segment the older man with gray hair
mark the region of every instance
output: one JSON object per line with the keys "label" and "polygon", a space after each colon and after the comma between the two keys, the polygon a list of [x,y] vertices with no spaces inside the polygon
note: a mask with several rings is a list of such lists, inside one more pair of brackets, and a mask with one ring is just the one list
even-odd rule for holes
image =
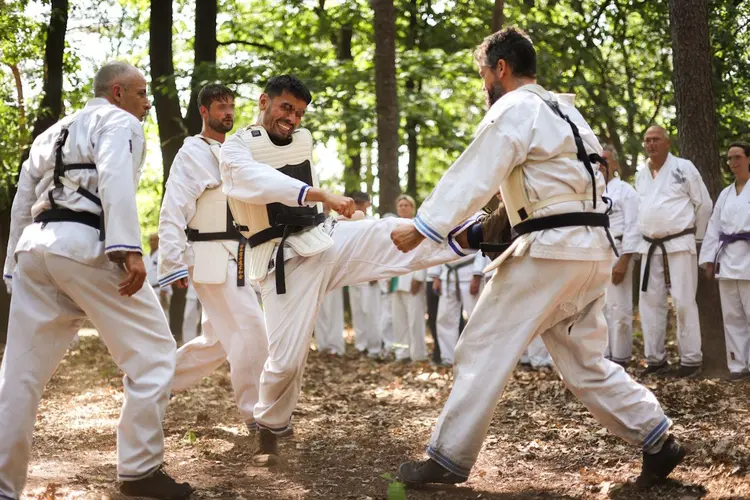
{"label": "older man with gray hair", "polygon": [[193,489],[186,483],[176,483],[163,469],[164,439],[162,424],[174,372],[176,347],[156,294],[150,286],[143,286],[146,277],[135,193],[146,150],[142,122],[151,107],[143,74],[128,63],[115,62],[104,65],[94,79],[95,96],[82,110],[59,121],[36,138],[27,161],[23,164],[11,214],[11,230],[3,278],[13,282],[7,344],[0,377],[0,499],[20,499],[26,481],[36,415],[44,387],[63,357],[82,320],[88,316],[123,373],[124,403],[117,431],[117,468],[122,494],[172,500],[189,497]]}
{"label": "older man with gray hair", "polygon": [[648,158],[636,174],[635,187],[639,195],[638,228],[643,238],[637,249],[642,256],[641,290],[639,304],[648,367],[646,372],[655,374],[665,371],[668,367],[665,339],[668,312],[667,293],[671,294],[676,309],[678,346],[681,365],[677,375],[681,377],[694,377],[700,372],[702,364],[701,337],[696,297],[698,274],[696,240],[702,239],[712,212],[712,201],[698,170],[691,161],[670,154],[670,139],[664,127],[655,125],[648,128],[644,137],[644,145]]}

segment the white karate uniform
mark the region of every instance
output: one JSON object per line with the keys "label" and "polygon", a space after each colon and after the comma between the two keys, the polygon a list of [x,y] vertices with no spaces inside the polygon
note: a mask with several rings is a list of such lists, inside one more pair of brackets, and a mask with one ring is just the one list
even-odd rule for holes
{"label": "white karate uniform", "polygon": [[187,290],[183,317],[182,334],[182,340],[183,344],[195,339],[199,334],[198,330],[201,324],[202,308],[196,291],[192,281],[189,281]]}
{"label": "white karate uniform", "polygon": [[393,330],[392,311],[392,302],[390,294],[390,280],[379,280],[378,285],[380,292],[380,328],[381,336],[385,350],[390,353],[394,348],[395,338]]}
{"label": "white karate uniform", "polygon": [[[608,359],[622,363],[628,363],[632,357],[633,279],[634,262],[632,257],[623,280],[619,285],[609,284],[604,311],[609,333],[609,341],[605,355]],[[638,204],[638,195],[633,187],[616,176],[607,183],[605,194],[612,202],[612,208],[609,214],[610,222],[610,231],[620,255],[629,254],[637,254],[638,248],[642,240],[637,224]]]}
{"label": "white karate uniform", "polygon": [[[427,357],[425,334],[426,334],[426,302],[425,289],[426,271],[422,270],[393,278],[396,282],[391,294],[392,308],[392,325],[394,333],[394,348],[396,359],[401,360],[424,361]],[[418,281],[422,283],[420,290],[415,294],[411,293],[412,281]]]}
{"label": "white karate uniform", "polygon": [[699,262],[703,267],[707,263],[716,261],[719,269],[714,268],[719,285],[726,343],[728,369],[733,373],[742,373],[750,371],[750,241],[736,241],[723,244],[720,240],[721,235],[733,235],[750,232],[750,189],[745,185],[738,196],[734,183],[721,191],[707,229],[701,250]]}
{"label": "white karate uniform", "polygon": [[[660,440],[670,425],[653,394],[633,381],[621,367],[602,357],[608,341],[603,309],[614,256],[603,228],[563,227],[520,235],[508,252],[492,264],[500,264],[494,277],[488,282],[458,343],[455,354],[453,389],[438,421],[427,454],[453,473],[466,477],[477,458],[497,404],[525,346],[537,335],[541,335],[567,386],[610,431],[633,444],[649,448]],[[513,168],[522,164],[526,192],[532,203],[560,195],[591,191],[591,179],[583,164],[575,160],[576,147],[570,126],[536,95],[523,87],[502,96],[485,116],[472,143],[447,172],[417,213],[416,228],[435,241],[443,241],[456,222],[480,209],[506,180]],[[543,207],[535,217],[581,211],[603,213],[607,206],[600,201],[594,209],[591,201],[571,201]],[[576,108],[563,102],[559,106],[578,127],[588,151],[602,152],[593,133]],[[602,176],[596,173],[596,193],[601,196],[605,188]],[[539,86],[529,87],[544,92]]]}
{"label": "white karate uniform", "polygon": [[[236,402],[243,418],[249,426],[254,426],[253,409],[257,402],[260,374],[267,355],[267,338],[265,332],[263,314],[255,292],[249,281],[243,287],[237,284],[237,256],[238,242],[230,240],[206,242],[201,244],[219,245],[218,252],[202,258],[215,260],[217,255],[226,261],[226,279],[221,283],[198,282],[194,279],[197,266],[216,264],[212,262],[199,261],[193,244],[187,241],[185,229],[196,213],[197,201],[206,189],[217,188],[221,183],[218,161],[210,149],[219,146],[217,141],[210,147],[200,136],[186,138],[171,167],[160,215],[159,234],[160,242],[159,279],[161,286],[166,286],[189,275],[205,314],[204,335],[187,342],[178,351],[174,387],[176,391],[186,389],[211,372],[226,359],[230,365],[230,375]],[[226,217],[226,209],[218,209],[222,217]]]}
{"label": "white karate uniform", "polygon": [[[667,289],[661,251],[658,247],[650,261],[650,273],[646,292],[641,287],[639,306],[644,339],[646,360],[649,365],[660,365],[667,360],[665,341],[668,308],[667,293],[671,294],[676,308],[678,349],[682,366],[698,366],[702,365],[701,336],[698,310],[695,297],[697,289],[697,271],[696,239],[702,239],[711,214],[712,202],[706,187],[696,167],[689,161],[670,154],[655,179],[647,165],[643,165],[635,176],[635,188],[639,195],[638,228],[641,235],[652,238],[662,238],[695,227],[696,235],[688,234],[663,243],[668,255],[671,288]],[[644,284],[650,243],[642,239],[637,250],[641,255],[641,283]]]}
{"label": "white karate uniform", "polygon": [[158,263],[159,251],[158,249],[146,257],[144,254],[144,263],[147,273],[147,281],[152,287],[156,293],[167,318],[169,319],[169,309],[173,292],[171,286],[160,287],[158,280]]}
{"label": "white karate uniform", "polygon": [[459,337],[460,316],[465,312],[468,319],[473,311],[484,284],[483,278],[478,294],[472,295],[470,291],[470,285],[475,276],[484,277],[483,269],[488,263],[486,258],[480,252],[460,259],[452,263],[442,265],[440,277],[441,282],[440,297],[438,304],[437,325],[437,333],[442,363],[453,365],[455,347]]}
{"label": "white karate uniform", "polygon": [[[164,449],[162,423],[174,370],[175,344],[153,288],[147,285],[130,297],[119,295],[119,286],[126,273],[107,257],[112,252],[141,252],[141,238],[135,194],[146,147],[141,123],[134,116],[108,103],[104,98],[91,99],[83,110],[58,122],[36,138],[22,170],[11,214],[11,231],[4,273],[13,283],[7,344],[0,379],[0,498],[20,498],[25,484],[38,405],[44,389],[85,317],[90,319],[120,369],[124,370],[124,402],[117,430],[117,470],[120,481],[135,480],[151,475],[162,464]],[[65,164],[83,163],[96,164],[96,170],[70,170],[65,177],[101,197],[106,236],[101,242],[98,229],[76,222],[33,223],[33,218],[50,208],[48,193],[53,186],[56,141],[64,125],[70,132],[62,151]],[[53,198],[60,208],[99,214],[102,209],[67,186],[54,189]]]}
{"label": "white karate uniform", "polygon": [[316,323],[314,332],[318,350],[322,352],[326,351],[339,356],[345,354],[344,329],[344,306],[343,289],[336,289],[326,294],[322,302]]}
{"label": "white karate uniform", "polygon": [[[318,227],[332,237],[333,245],[327,249],[306,257],[299,256],[290,246],[284,249],[287,292],[280,295],[276,293],[275,272],[272,268],[261,282],[262,296],[269,341],[269,357],[265,364],[261,381],[260,398],[254,413],[258,424],[277,433],[286,433],[301,389],[301,382],[310,342],[320,305],[326,293],[344,286],[387,278],[425,268],[455,259],[458,254],[450,245],[423,245],[419,251],[404,255],[391,242],[390,233],[397,226],[410,221],[393,217],[376,220],[347,221],[335,222],[331,217]],[[235,135],[226,140],[221,152],[221,169],[224,193],[245,203],[262,204],[277,202],[293,207],[305,202],[308,185],[254,160],[251,152],[241,138]]]}
{"label": "white karate uniform", "polygon": [[380,308],[380,289],[377,282],[368,282],[349,286],[349,294],[353,326],[355,333],[354,345],[358,351],[367,353],[371,357],[376,357],[380,355],[382,346],[380,319],[378,315]]}

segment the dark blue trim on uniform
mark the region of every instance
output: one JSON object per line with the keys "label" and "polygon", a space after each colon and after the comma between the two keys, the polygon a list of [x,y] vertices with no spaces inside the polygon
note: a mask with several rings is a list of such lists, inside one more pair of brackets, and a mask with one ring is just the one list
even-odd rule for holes
{"label": "dark blue trim on uniform", "polygon": [[436,231],[428,225],[417,215],[414,220],[414,224],[418,231],[424,235],[424,236],[428,237],[437,243],[442,243],[444,238]]}
{"label": "dark blue trim on uniform", "polygon": [[443,455],[430,445],[426,450],[427,455],[443,467],[454,474],[468,479],[470,472],[470,468],[462,467]]}
{"label": "dark blue trim on uniform", "polygon": [[665,417],[654,429],[652,429],[649,433],[644,439],[642,447],[644,451],[652,447],[662,436],[669,428],[670,424],[669,418]]}

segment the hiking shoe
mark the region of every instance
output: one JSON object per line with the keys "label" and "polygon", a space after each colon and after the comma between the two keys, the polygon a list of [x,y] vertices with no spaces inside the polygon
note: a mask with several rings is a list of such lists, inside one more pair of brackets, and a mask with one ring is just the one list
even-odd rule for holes
{"label": "hiking shoe", "polygon": [[646,375],[655,375],[662,374],[668,370],[669,366],[668,362],[664,361],[663,363],[657,365],[653,365],[649,364],[646,369],[644,373]]}
{"label": "hiking shoe", "polygon": [[687,366],[681,365],[678,371],[676,376],[680,378],[694,378],[698,376],[701,372],[702,367],[700,365],[696,366]]}
{"label": "hiking shoe", "polygon": [[268,429],[260,428],[256,436],[256,445],[251,462],[254,467],[271,467],[280,463],[280,454],[278,449],[277,436]]}
{"label": "hiking shoe", "polygon": [[122,481],[119,488],[121,493],[126,496],[147,497],[154,498],[160,500],[180,500],[189,498],[194,490],[188,483],[178,483],[164,471],[163,467],[159,467],[154,473],[144,478],[132,481]]}
{"label": "hiking shoe", "polygon": [[636,481],[636,484],[640,486],[648,486],[666,478],[672,471],[684,458],[686,454],[686,450],[671,434],[664,443],[661,450],[655,454],[643,453],[643,464],[641,474]]}
{"label": "hiking shoe", "polygon": [[453,473],[449,471],[432,459],[428,459],[424,461],[407,462],[400,465],[398,473],[401,481],[408,486],[419,486],[431,483],[452,484],[464,483],[468,478]]}
{"label": "hiking shoe", "polygon": [[735,382],[750,379],[750,372],[733,372],[729,374],[728,380]]}

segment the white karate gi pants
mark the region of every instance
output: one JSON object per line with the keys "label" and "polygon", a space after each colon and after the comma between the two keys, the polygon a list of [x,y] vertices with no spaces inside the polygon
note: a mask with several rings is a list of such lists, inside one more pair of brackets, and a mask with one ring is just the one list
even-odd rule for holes
{"label": "white karate gi pants", "polygon": [[393,330],[392,311],[393,308],[390,293],[383,293],[381,290],[380,301],[380,321],[381,337],[386,351],[392,351],[394,348],[395,339]]}
{"label": "white karate gi pants", "polygon": [[731,373],[741,373],[750,371],[750,280],[719,279],[719,287],[726,342],[728,367]]}
{"label": "white karate gi pants", "polygon": [[378,284],[362,283],[349,286],[349,293],[353,327],[355,331],[355,337],[354,344],[356,349],[361,352],[366,352],[373,357],[379,355],[382,347],[382,340],[380,334],[380,322],[377,314],[380,308],[380,290]]}
{"label": "white karate gi pants", "polygon": [[607,358],[620,363],[626,363],[630,361],[632,356],[633,308],[633,273],[634,263],[631,259],[623,281],[617,285],[610,283],[607,289],[606,301],[604,311],[609,334],[609,342],[605,354]]}
{"label": "white karate gi pants", "polygon": [[321,352],[327,351],[340,356],[345,353],[344,330],[344,306],[343,289],[336,289],[326,294],[321,305],[316,323],[314,332],[318,349]]}
{"label": "white karate gi pants", "polygon": [[[443,290],[438,303],[437,326],[437,334],[442,363],[453,364],[455,347],[458,341],[459,335],[460,316],[464,310],[469,318],[470,317],[478,300],[480,294],[475,295],[471,295],[469,291],[471,282],[459,283],[460,291],[460,298],[457,296],[455,283],[451,282],[445,291]],[[442,286],[446,286],[445,281]]]}
{"label": "white karate gi pants", "polygon": [[335,244],[327,250],[310,257],[295,257],[285,261],[286,294],[276,294],[275,272],[271,272],[261,283],[262,295],[269,341],[269,354],[261,378],[260,397],[254,413],[258,424],[279,434],[286,433],[300,393],[303,373],[311,339],[319,308],[325,294],[340,287],[399,275],[457,259],[457,255],[446,245],[439,246],[429,241],[423,242],[415,251],[405,254],[399,251],[390,240],[390,233],[395,227],[408,221],[397,218],[338,222],[331,233]]}
{"label": "white karate gi pants", "polygon": [[201,302],[196,298],[187,298],[185,302],[182,331],[182,339],[183,343],[189,342],[198,336],[198,328],[201,322]]}
{"label": "white karate gi pants", "polygon": [[[665,341],[668,310],[667,293],[671,294],[675,305],[677,322],[677,339],[681,365],[686,366],[698,366],[702,365],[701,335],[696,297],[698,275],[697,256],[687,251],[668,253],[671,287],[668,291],[664,279],[664,268],[661,255],[654,255],[651,260],[651,266],[647,292],[640,291],[639,305],[641,321],[644,338],[646,362],[650,365],[660,365],[667,360]],[[646,256],[643,255],[641,265],[641,284],[646,264]]]}
{"label": "white karate gi pants", "polygon": [[534,336],[541,335],[567,387],[582,401],[597,420],[614,434],[633,444],[649,448],[668,430],[670,423],[653,394],[630,378],[623,368],[603,357],[607,342],[607,331],[603,311],[606,290],[611,274],[611,261],[570,261],[538,259],[525,256],[511,258],[502,265],[485,288],[473,313],[459,340],[455,354],[454,386],[438,421],[428,448],[428,455],[452,472],[466,477],[477,458],[498,402],[523,350]]}
{"label": "white karate gi pants", "polygon": [[7,343],[0,376],[0,497],[20,498],[26,479],[37,412],[44,388],[62,359],[82,320],[88,316],[117,364],[123,372],[124,403],[117,429],[117,470],[120,481],[135,480],[149,475],[162,465],[164,450],[162,421],[167,405],[174,371],[176,346],[155,291],[147,283],[132,297],[121,297],[118,290],[125,273],[113,265],[99,268],[36,249],[19,253],[13,284]]}
{"label": "white karate gi pants", "polygon": [[427,359],[426,340],[426,322],[425,318],[426,308],[426,297],[423,286],[418,293],[414,295],[409,292],[401,291],[396,291],[391,294],[392,306],[392,322],[395,340],[394,349],[397,360],[411,359],[413,361],[422,361]]}
{"label": "white karate gi pants", "polygon": [[[194,283],[195,290],[203,307],[207,322],[203,323],[203,334],[182,346],[177,352],[177,363],[173,387],[175,391],[185,390],[210,374],[226,360],[230,363],[230,377],[236,403],[243,418],[250,428],[254,426],[253,410],[258,400],[259,380],[268,351],[263,312],[254,289],[248,282],[243,288],[236,285],[236,261],[229,259],[227,278],[223,284]],[[192,267],[189,271],[192,278]]]}
{"label": "white karate gi pants", "polygon": [[522,362],[525,357],[527,365],[528,364],[535,369],[552,366],[553,362],[548,350],[541,336],[536,336],[529,343],[522,356]]}

